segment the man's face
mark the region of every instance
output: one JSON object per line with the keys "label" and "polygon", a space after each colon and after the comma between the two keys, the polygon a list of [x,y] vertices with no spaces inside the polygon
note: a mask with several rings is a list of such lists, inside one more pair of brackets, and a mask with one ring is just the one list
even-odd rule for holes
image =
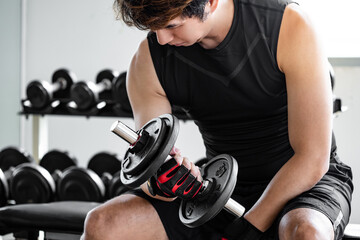
{"label": "man's face", "polygon": [[169,22],[164,28],[155,31],[157,35],[157,39],[159,44],[163,45],[167,44],[175,46],[190,46],[195,43],[199,42],[205,37],[208,32],[208,28],[206,22],[206,20],[202,21],[198,18],[194,17],[190,18],[186,17],[187,18],[177,17]]}

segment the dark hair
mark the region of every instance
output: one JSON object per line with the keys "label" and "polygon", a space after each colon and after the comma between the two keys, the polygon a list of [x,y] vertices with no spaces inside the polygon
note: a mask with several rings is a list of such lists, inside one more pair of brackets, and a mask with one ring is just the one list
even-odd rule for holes
{"label": "dark hair", "polygon": [[204,13],[205,5],[210,0],[114,0],[114,9],[117,14],[117,20],[121,19],[129,26],[134,26],[142,30],[156,30],[165,27],[167,23],[178,16],[185,17],[196,17],[203,21],[207,17]]}

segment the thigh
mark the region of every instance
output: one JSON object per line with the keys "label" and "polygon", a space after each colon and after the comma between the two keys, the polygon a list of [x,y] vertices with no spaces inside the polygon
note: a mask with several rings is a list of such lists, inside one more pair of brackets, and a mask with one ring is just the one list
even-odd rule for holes
{"label": "thigh", "polygon": [[110,200],[89,212],[85,220],[84,233],[82,237],[83,240],[105,239],[109,240],[122,239],[162,240],[168,239],[164,228],[156,211],[148,201],[132,194],[124,194]]}
{"label": "thigh", "polygon": [[142,198],[147,200],[153,207],[159,217],[167,235],[170,240],[217,240],[221,239],[221,233],[213,229],[206,227],[206,224],[202,226],[194,228],[190,228],[186,226],[180,221],[179,214],[179,209],[181,201],[180,199],[176,199],[175,201],[171,202],[167,202],[159,200],[154,199],[148,196],[140,190],[135,191],[131,191],[131,193]]}

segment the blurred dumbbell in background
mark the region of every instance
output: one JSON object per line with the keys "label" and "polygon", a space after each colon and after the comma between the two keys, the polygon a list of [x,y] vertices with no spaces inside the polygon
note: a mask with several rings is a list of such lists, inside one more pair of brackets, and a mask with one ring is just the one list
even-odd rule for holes
{"label": "blurred dumbbell in background", "polygon": [[17,203],[23,203],[27,201],[23,195],[29,195],[23,192],[33,188],[28,182],[19,179],[19,173],[18,169],[25,165],[30,164],[34,164],[34,160],[32,156],[27,152],[19,148],[12,146],[4,148],[0,151],[0,206]]}
{"label": "blurred dumbbell in background", "polygon": [[119,74],[119,72],[108,69],[106,69],[101,71],[97,74],[95,82],[91,81],[79,81],[72,86],[70,91],[70,95],[71,101],[67,104],[70,111],[81,113],[87,112],[90,113],[98,110],[106,106],[107,103],[112,102],[112,82]]}
{"label": "blurred dumbbell in background", "polygon": [[87,201],[96,202],[101,202],[121,194],[128,189],[122,184],[120,178],[121,160],[115,153],[104,152],[106,151],[97,153],[89,160],[87,168],[77,167],[71,167],[64,172],[58,184],[58,190],[59,200],[65,201],[68,200]]}
{"label": "blurred dumbbell in background", "polygon": [[114,103],[113,109],[116,114],[120,115],[124,112],[128,113],[132,113],[132,111],[127,92],[126,85],[126,80],[127,72],[125,71],[121,73],[118,77],[114,78],[112,85],[112,92]]}
{"label": "blurred dumbbell in background", "polygon": [[26,90],[26,94],[27,100],[23,101],[23,106],[35,110],[43,110],[49,108],[53,108],[57,107],[60,103],[69,101],[70,94],[70,90],[73,84],[76,79],[76,75],[68,69],[57,69],[53,74],[51,83],[47,81],[34,80],[30,82],[27,86]]}

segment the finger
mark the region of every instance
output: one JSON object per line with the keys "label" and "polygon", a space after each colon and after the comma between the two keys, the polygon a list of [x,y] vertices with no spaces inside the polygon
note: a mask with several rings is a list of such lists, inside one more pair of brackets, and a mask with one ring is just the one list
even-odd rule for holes
{"label": "finger", "polygon": [[183,160],[182,165],[184,165],[187,169],[191,170],[192,165],[191,164],[190,160],[188,158],[184,157]]}
{"label": "finger", "polygon": [[178,164],[179,166],[183,164],[184,159],[185,158],[178,154],[175,155],[171,157],[174,158]]}
{"label": "finger", "polygon": [[171,156],[177,155],[181,155],[180,149],[179,149],[174,146],[171,150],[170,153]]}
{"label": "finger", "polygon": [[201,172],[200,171],[198,167],[192,162],[191,163],[191,168],[190,172],[193,176],[197,178],[197,180],[201,182],[202,180]]}

